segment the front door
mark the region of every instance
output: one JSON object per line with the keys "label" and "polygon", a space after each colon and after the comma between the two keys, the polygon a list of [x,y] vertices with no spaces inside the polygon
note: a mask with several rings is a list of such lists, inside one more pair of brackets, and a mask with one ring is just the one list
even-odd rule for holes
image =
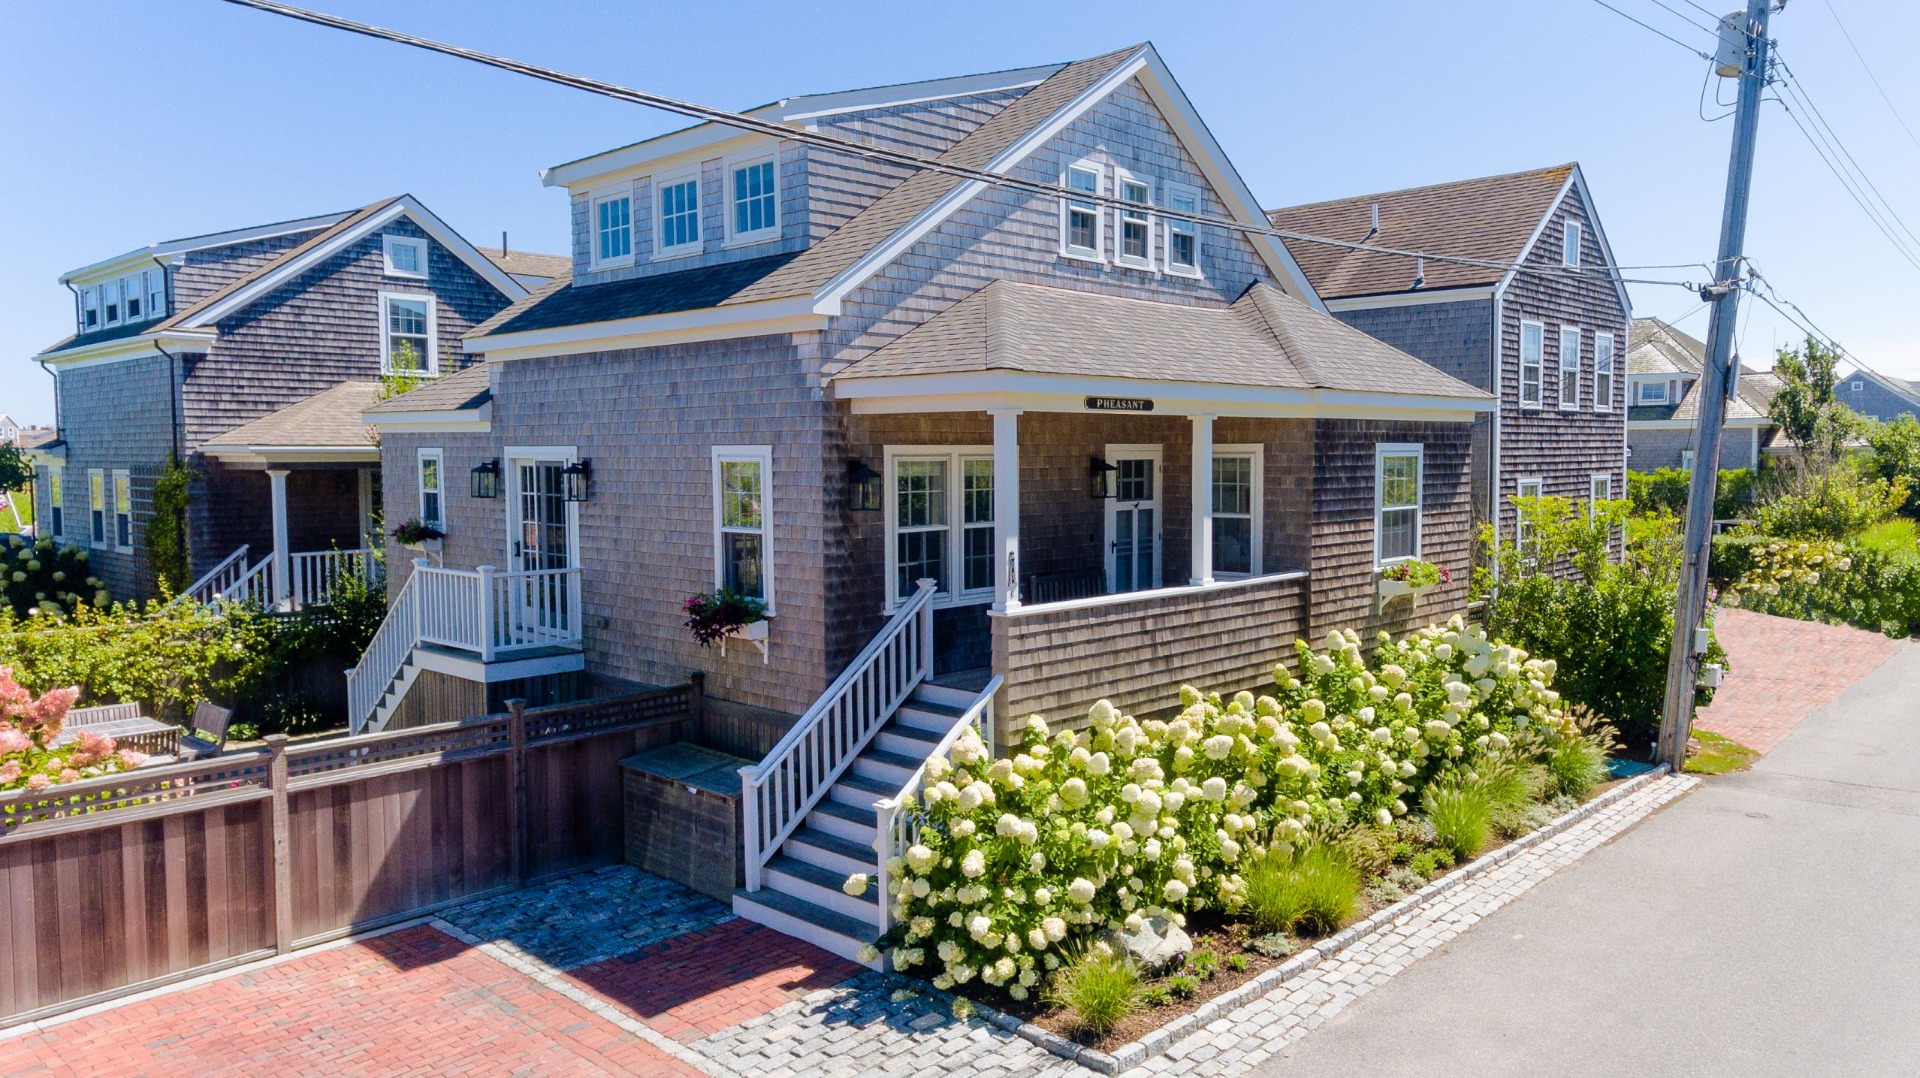
{"label": "front door", "polygon": [[1160,537],[1161,523],[1161,454],[1159,446],[1108,446],[1108,461],[1113,467],[1114,497],[1107,501],[1106,529],[1108,591],[1112,593],[1160,587],[1161,571]]}
{"label": "front door", "polygon": [[511,569],[519,574],[506,594],[508,619],[516,643],[534,643],[546,636],[564,634],[571,621],[573,599],[570,581],[563,575],[547,571],[571,568],[573,558],[568,507],[564,494],[563,461],[522,459],[513,461],[510,506],[513,513],[511,544]]}

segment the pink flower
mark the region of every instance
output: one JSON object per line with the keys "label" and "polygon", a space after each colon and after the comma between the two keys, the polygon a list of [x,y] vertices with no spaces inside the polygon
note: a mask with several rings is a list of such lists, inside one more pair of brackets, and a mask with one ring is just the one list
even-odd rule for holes
{"label": "pink flower", "polygon": [[28,778],[26,782],[26,788],[37,791],[46,789],[52,785],[52,779],[45,774],[37,773]]}
{"label": "pink flower", "polygon": [[88,731],[78,733],[77,742],[80,752],[96,758],[108,755],[114,751],[115,743],[111,737]]}
{"label": "pink flower", "polygon": [[58,782],[63,783],[70,783],[79,781],[82,776],[80,771],[69,767],[60,772],[58,778]]}
{"label": "pink flower", "polygon": [[8,728],[0,728],[0,754],[29,751],[33,746],[33,742],[26,734],[16,729]]}
{"label": "pink flower", "polygon": [[18,781],[22,770],[21,764],[17,761],[9,761],[0,766],[0,786],[10,785]]}
{"label": "pink flower", "polygon": [[131,769],[139,767],[148,759],[148,755],[131,749],[120,749],[116,755],[117,760],[124,769]]}

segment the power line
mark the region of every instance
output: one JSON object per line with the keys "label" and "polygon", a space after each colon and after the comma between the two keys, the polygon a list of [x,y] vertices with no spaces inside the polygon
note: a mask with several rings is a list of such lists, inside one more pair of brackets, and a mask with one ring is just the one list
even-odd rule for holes
{"label": "power line", "polygon": [[1817,124],[1824,129],[1834,145],[1845,158],[1855,173],[1869,188],[1889,217],[1896,222],[1912,243],[1920,244],[1920,240],[1904,222],[1845,145],[1814,102],[1804,83],[1782,58],[1779,65],[1786,76],[1784,84],[1811,113]]}
{"label": "power line", "polygon": [[1717,35],[1718,31],[1698,23],[1689,17],[1660,0],[1649,0],[1654,4],[1695,28],[1711,35]]}
{"label": "power line", "polygon": [[1690,53],[1702,59],[1711,61],[1711,55],[1698,50],[1675,37],[1662,31],[1603,0],[1593,0],[1593,2],[1636,25],[1680,47]]}
{"label": "power line", "polygon": [[1896,106],[1859,48],[1830,0],[1823,0],[1832,17],[1860,64],[1894,117],[1915,147],[1920,150],[1920,137],[1916,137],[1914,132]]}
{"label": "power line", "polygon": [[1844,172],[1784,98],[1776,98],[1789,118],[1849,196],[1901,256],[1916,269],[1920,271],[1920,262],[1888,227],[1855,184]]}

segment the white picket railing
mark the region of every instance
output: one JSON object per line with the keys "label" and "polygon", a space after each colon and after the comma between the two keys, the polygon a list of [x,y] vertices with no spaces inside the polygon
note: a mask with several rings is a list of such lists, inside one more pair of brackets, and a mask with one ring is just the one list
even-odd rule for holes
{"label": "white picket railing", "polygon": [[290,594],[293,609],[301,609],[312,604],[325,602],[343,579],[358,575],[371,581],[375,570],[375,558],[372,549],[363,548],[351,550],[329,550],[289,554]]}
{"label": "white picket railing", "polygon": [[417,567],[390,606],[385,618],[355,667],[346,671],[351,731],[355,735],[360,734],[389,686],[417,642],[418,606],[413,600],[421,578]]}
{"label": "white picket railing", "polygon": [[268,557],[255,564],[216,597],[221,601],[239,603],[250,603],[270,609],[276,604],[273,570],[273,559]]}
{"label": "white picket railing", "polygon": [[936,582],[922,579],[916,592],[758,765],[741,769],[746,891],[759,891],[764,865],[916,687],[933,673],[932,599]]}
{"label": "white picket railing", "polygon": [[177,596],[169,606],[186,600],[202,605],[209,605],[219,598],[248,572],[247,557],[250,547],[243,544]]}
{"label": "white picket railing", "polygon": [[[919,799],[924,781],[927,764],[924,760],[895,796],[875,803],[877,833],[875,885],[880,896],[876,912],[878,932],[883,936],[892,928],[887,866],[892,858],[904,856],[906,850],[917,841],[920,826],[910,809]],[[1003,676],[995,675],[944,737],[927,756],[927,761],[947,755],[954,744],[968,728],[978,732],[991,748],[996,724],[994,699],[1004,682]]]}

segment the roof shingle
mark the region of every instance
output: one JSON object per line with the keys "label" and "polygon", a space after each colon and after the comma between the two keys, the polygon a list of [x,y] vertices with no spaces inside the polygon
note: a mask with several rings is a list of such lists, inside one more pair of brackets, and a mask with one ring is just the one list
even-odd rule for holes
{"label": "roof shingle", "polygon": [[206,447],[355,448],[371,446],[370,432],[361,419],[362,413],[376,402],[381,388],[377,382],[349,382],[341,383],[207,440]]}
{"label": "roof shingle", "polygon": [[480,408],[491,400],[489,372],[486,363],[477,363],[459,372],[430,381],[412,390],[384,400],[379,400],[364,409],[366,415],[471,410]]}

